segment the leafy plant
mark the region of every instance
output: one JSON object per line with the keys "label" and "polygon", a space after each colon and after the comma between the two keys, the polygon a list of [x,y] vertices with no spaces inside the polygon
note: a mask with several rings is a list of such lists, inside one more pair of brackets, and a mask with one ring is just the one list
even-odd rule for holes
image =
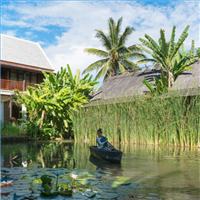
{"label": "leafy plant", "polygon": [[[145,46],[139,46],[141,45],[136,46],[138,47],[146,52],[152,56],[152,58],[150,59],[144,59],[139,61],[139,63],[154,62],[152,63],[157,64],[163,69],[164,73],[164,76],[166,72],[166,74],[168,82],[168,91],[174,83],[179,74],[187,70],[194,68],[190,65],[200,58],[199,56],[193,56],[193,50],[194,45],[192,45],[191,51],[187,54],[183,52],[182,57],[179,57],[180,53],[179,51],[181,46],[183,46],[183,42],[184,42],[188,35],[187,30],[188,32],[189,26],[185,28],[177,42],[175,44],[175,33],[176,27],[174,26],[172,30],[171,38],[169,42],[166,42],[165,34],[165,30],[160,29],[160,37],[158,45],[149,35],[145,34],[145,36],[146,40],[141,38],[139,39],[142,43]],[[143,47],[146,46],[147,48]]]}
{"label": "leafy plant", "polygon": [[85,52],[104,58],[93,63],[86,68],[83,72],[83,74],[90,71],[94,70],[99,71],[95,78],[99,78],[104,77],[104,79],[109,76],[113,76],[119,73],[124,73],[128,71],[133,71],[137,69],[140,69],[138,65],[134,63],[131,59],[133,58],[142,59],[146,58],[144,54],[142,54],[142,50],[135,45],[132,45],[128,47],[124,46],[129,37],[135,30],[134,28],[130,27],[126,27],[123,33],[121,35],[121,27],[123,19],[122,16],[117,22],[117,23],[111,18],[109,18],[108,22],[108,26],[109,30],[108,34],[104,33],[101,29],[95,29],[96,33],[95,37],[101,41],[102,45],[106,50],[106,51],[98,49],[92,48],[87,48],[86,47]]}
{"label": "leafy plant", "polygon": [[35,134],[41,137],[46,138],[46,137],[53,138],[57,137],[58,135],[64,138],[64,136],[69,137],[72,126],[73,121],[71,113],[72,111],[76,111],[78,107],[80,107],[85,103],[89,103],[89,94],[95,87],[93,86],[99,82],[92,80],[92,75],[87,74],[82,78],[80,78],[80,71],[77,69],[77,73],[74,77],[68,64],[67,66],[68,71],[61,67],[61,71],[56,74],[51,72],[48,74],[42,71],[45,77],[44,82],[40,84],[37,84],[37,88],[28,86],[26,93],[22,94],[17,90],[15,90],[15,99],[17,103],[21,105],[24,104],[28,111],[28,117],[30,122],[26,121],[26,127],[29,129],[35,126]]}
{"label": "leafy plant", "polygon": [[167,91],[167,86],[168,80],[167,82],[167,77],[162,74],[160,75],[161,77],[160,81],[158,78],[154,77],[153,78],[155,83],[150,83],[145,79],[144,78],[142,82],[149,88],[150,92],[154,94],[159,95],[163,93],[166,93]]}
{"label": "leafy plant", "polygon": [[25,129],[24,131],[23,126],[22,124],[20,125],[17,124],[13,122],[14,123],[6,122],[7,121],[3,122],[1,120],[0,124],[1,122],[1,137],[16,136],[14,137],[19,136],[25,136],[27,135]]}

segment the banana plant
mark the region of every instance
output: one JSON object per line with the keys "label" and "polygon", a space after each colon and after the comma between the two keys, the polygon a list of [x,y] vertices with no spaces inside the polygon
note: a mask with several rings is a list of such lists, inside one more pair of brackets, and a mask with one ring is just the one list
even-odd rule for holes
{"label": "banana plant", "polygon": [[168,91],[169,91],[179,74],[187,70],[189,70],[193,68],[191,65],[199,59],[199,56],[194,56],[191,50],[190,55],[186,54],[179,60],[177,60],[177,54],[178,54],[181,47],[181,46],[187,37],[188,36],[188,32],[189,26],[187,26],[184,30],[176,43],[175,42],[175,36],[176,26],[173,26],[170,42],[166,42],[165,34],[165,30],[161,29],[160,32],[160,36],[158,44],[152,39],[149,35],[145,34],[145,39],[140,38],[139,40],[141,41],[143,46],[139,45],[137,46],[152,56],[152,58],[150,59],[144,59],[139,61],[138,63],[141,63],[152,62],[156,64],[160,65],[164,72],[166,73],[168,81]]}
{"label": "banana plant", "polygon": [[167,88],[168,84],[167,86],[168,82],[167,77],[162,74],[161,75],[161,79],[159,80],[158,78],[154,77],[153,80],[154,78],[154,83],[150,83],[145,79],[142,80],[143,84],[145,84],[150,91],[150,93],[152,93],[154,95],[159,95],[167,92]]}
{"label": "banana plant", "polygon": [[62,139],[67,132],[69,137],[69,132],[72,127],[73,120],[71,112],[77,111],[77,108],[82,106],[84,104],[89,102],[89,93],[95,88],[94,85],[98,83],[96,80],[92,80],[92,76],[88,74],[84,77],[80,79],[80,72],[81,71],[77,70],[77,75],[73,76],[69,65],[67,65],[67,69],[61,68],[61,70],[55,74],[50,71],[48,75],[46,72],[42,71],[45,78],[43,83],[37,84],[37,88],[28,86],[27,92],[23,94],[19,93],[19,91],[15,91],[16,100],[20,105],[25,104],[29,114],[30,121],[35,121],[39,122],[38,128],[38,132],[42,134],[46,135],[46,132],[50,131],[52,128],[53,132],[59,132]]}

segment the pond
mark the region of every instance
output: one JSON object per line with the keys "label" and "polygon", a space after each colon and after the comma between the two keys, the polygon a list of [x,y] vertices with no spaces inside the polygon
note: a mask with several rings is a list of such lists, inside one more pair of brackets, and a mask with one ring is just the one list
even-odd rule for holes
{"label": "pond", "polygon": [[[98,160],[90,156],[89,146],[93,144],[88,143],[84,144],[69,142],[38,142],[16,143],[6,143],[1,145],[1,168],[6,172],[11,168],[11,176],[14,169],[22,170],[16,177],[16,171],[14,177],[20,178],[20,173],[24,173],[25,180],[27,175],[32,180],[30,176],[31,172],[41,175],[46,172],[54,174],[57,170],[61,175],[60,184],[63,177],[67,180],[66,173],[75,173],[83,177],[83,171],[85,178],[87,173],[89,177],[97,178],[89,183],[91,189],[85,189],[85,191],[93,191],[92,186],[96,184],[97,195],[93,197],[92,194],[90,197],[94,199],[180,199],[184,200],[189,199],[200,199],[200,192],[199,188],[200,180],[199,176],[200,168],[200,151],[197,149],[186,149],[167,147],[132,145],[114,145],[123,152],[123,157],[120,165],[112,164]],[[118,179],[124,179],[124,184],[116,185],[121,181]],[[79,199],[78,193],[70,198]],[[88,199],[83,194],[80,199]],[[97,177],[102,173],[101,180]],[[45,199],[45,197],[38,197],[38,199]],[[108,193],[108,197],[102,194]],[[29,170],[25,173],[24,169]],[[120,194],[115,196],[118,192]],[[6,199],[8,197],[2,196]],[[61,168],[59,171],[57,168]]]}

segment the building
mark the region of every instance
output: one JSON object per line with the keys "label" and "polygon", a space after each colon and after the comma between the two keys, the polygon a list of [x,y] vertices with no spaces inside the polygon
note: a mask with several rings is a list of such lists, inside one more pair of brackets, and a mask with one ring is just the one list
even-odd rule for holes
{"label": "building", "polygon": [[34,42],[13,37],[1,34],[1,94],[1,109],[0,121],[7,121],[16,120],[21,117],[20,111],[26,108],[18,108],[12,100],[12,95],[14,94],[13,90],[17,88],[20,92],[24,92],[28,86],[35,86],[36,83],[41,83],[44,77],[41,71],[42,70],[47,72],[55,70],[43,50],[39,44]]}
{"label": "building", "polygon": [[[99,89],[99,90],[95,92],[91,100],[91,104],[87,104],[86,106],[96,105],[100,102],[107,102],[105,103],[111,102],[115,99],[124,99],[129,98],[134,95],[138,95],[140,96],[145,94],[149,92],[149,89],[141,82],[145,78],[148,82],[152,83],[154,82],[153,77],[160,79],[161,69],[159,68],[155,68],[153,69],[148,69],[141,71],[137,71],[132,73],[128,73],[107,78]],[[198,61],[192,64],[193,69],[184,72],[179,75],[170,91],[176,94],[184,96],[188,95],[189,96],[200,95],[200,59]],[[165,94],[166,98],[169,94]]]}

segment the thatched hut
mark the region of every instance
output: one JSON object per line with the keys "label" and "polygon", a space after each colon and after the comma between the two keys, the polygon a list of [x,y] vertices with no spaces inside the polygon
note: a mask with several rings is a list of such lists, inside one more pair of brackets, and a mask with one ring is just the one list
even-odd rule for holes
{"label": "thatched hut", "polygon": [[[115,99],[126,99],[133,96],[133,95],[137,95],[141,96],[147,94],[150,90],[141,82],[145,78],[148,82],[152,83],[154,82],[153,77],[160,79],[161,68],[156,68],[152,69],[148,69],[141,71],[137,71],[132,73],[128,73],[107,78],[99,89],[99,90],[94,93],[90,105],[96,105],[99,101],[103,102],[103,101],[107,102],[111,101]],[[200,60],[199,60],[193,64],[192,63],[193,69],[186,71],[179,75],[175,82],[175,83],[171,89],[171,92],[180,96],[189,96],[200,95]],[[166,97],[170,96],[170,94],[165,94]]]}

